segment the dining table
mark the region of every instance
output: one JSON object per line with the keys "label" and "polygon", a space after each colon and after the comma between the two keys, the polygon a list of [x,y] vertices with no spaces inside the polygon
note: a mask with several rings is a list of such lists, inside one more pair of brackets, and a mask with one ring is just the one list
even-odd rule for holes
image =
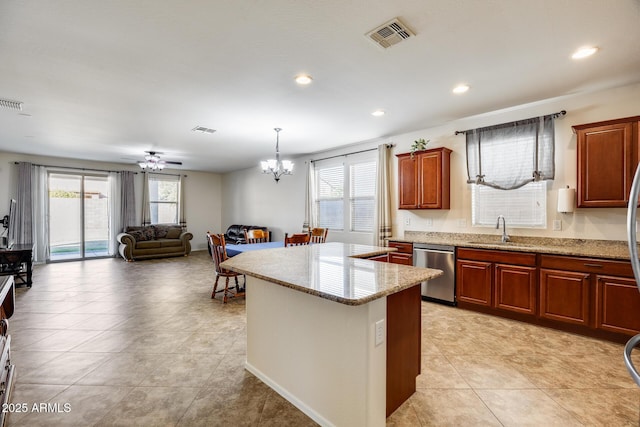
{"label": "dining table", "polygon": [[284,241],[274,241],[270,242],[266,242],[247,244],[229,244],[225,245],[226,251],[228,257],[232,257],[244,252],[251,251],[267,249],[280,248],[284,247]]}

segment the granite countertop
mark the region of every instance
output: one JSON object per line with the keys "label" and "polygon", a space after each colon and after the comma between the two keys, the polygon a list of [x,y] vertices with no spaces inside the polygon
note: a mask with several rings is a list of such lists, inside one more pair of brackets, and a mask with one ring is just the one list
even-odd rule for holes
{"label": "granite countertop", "polygon": [[423,281],[442,275],[442,270],[429,269],[362,259],[391,252],[393,248],[332,242],[328,243],[244,252],[225,261],[220,266],[228,269],[326,299],[348,305],[361,305],[411,287]]}
{"label": "granite countertop", "polygon": [[395,237],[388,240],[401,242],[439,244],[460,247],[487,249],[496,249],[510,251],[539,253],[546,254],[590,257],[623,260],[629,260],[630,258],[626,241],[622,241],[587,239],[571,239],[521,236],[510,236],[510,242],[500,243],[501,236],[496,234],[447,233],[431,232],[406,231],[403,237]]}

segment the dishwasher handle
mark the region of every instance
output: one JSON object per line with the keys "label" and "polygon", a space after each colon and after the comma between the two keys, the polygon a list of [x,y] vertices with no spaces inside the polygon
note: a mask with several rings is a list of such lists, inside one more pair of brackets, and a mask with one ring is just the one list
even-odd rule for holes
{"label": "dishwasher handle", "polygon": [[451,255],[455,253],[453,251],[445,250],[427,249],[419,248],[414,248],[414,251],[425,252],[434,253],[438,253],[442,254]]}

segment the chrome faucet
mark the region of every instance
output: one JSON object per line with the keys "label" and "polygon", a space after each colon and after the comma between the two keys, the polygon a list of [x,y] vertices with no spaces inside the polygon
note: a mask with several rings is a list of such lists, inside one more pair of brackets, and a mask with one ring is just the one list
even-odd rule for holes
{"label": "chrome faucet", "polygon": [[502,235],[501,240],[504,243],[509,242],[510,239],[506,232],[506,221],[503,215],[499,215],[497,219],[496,229],[500,229],[500,219],[502,219],[503,223],[503,231]]}

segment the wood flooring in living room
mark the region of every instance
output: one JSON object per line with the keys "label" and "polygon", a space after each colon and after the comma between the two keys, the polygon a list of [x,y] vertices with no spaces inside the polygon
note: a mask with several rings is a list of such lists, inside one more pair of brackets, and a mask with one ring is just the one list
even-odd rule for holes
{"label": "wood flooring in living room", "polygon": [[[16,311],[10,322],[13,360],[17,368],[17,380],[12,399],[13,404],[26,403],[27,411],[9,413],[8,426],[96,426],[119,425],[156,426],[315,425],[310,419],[244,369],[246,328],[244,300],[238,298],[225,305],[209,298],[214,278],[213,263],[205,250],[184,257],[129,263],[117,258],[39,265],[34,270],[34,287],[18,289]],[[631,380],[623,364],[623,346],[431,303],[423,303],[422,373],[417,380],[418,391],[386,421],[391,426],[457,425],[639,425],[640,390]],[[49,403],[50,413],[33,411],[33,404]]]}

